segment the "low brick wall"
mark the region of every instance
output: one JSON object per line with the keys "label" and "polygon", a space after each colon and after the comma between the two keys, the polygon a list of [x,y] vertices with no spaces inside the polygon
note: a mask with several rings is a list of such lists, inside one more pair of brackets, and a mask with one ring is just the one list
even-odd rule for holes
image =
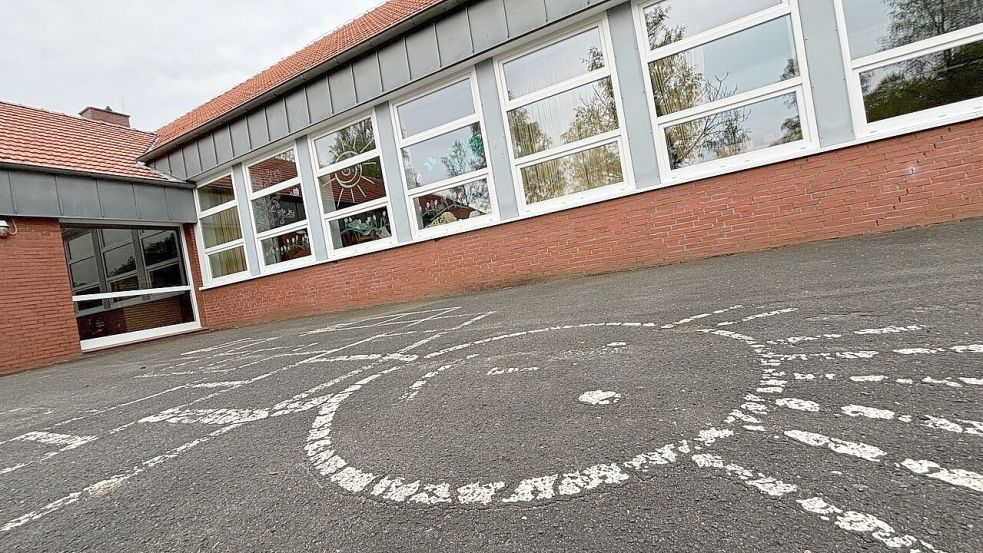
{"label": "low brick wall", "polygon": [[0,375],[54,363],[75,357],[81,354],[68,271],[63,248],[60,223],[55,219],[4,218],[16,224],[18,234],[0,240]]}
{"label": "low brick wall", "polygon": [[498,287],[547,278],[618,271],[819,240],[893,230],[983,215],[983,119],[957,124],[659,190],[480,230],[204,291],[200,294],[205,321],[210,328],[224,328],[264,321],[447,295],[471,290]]}

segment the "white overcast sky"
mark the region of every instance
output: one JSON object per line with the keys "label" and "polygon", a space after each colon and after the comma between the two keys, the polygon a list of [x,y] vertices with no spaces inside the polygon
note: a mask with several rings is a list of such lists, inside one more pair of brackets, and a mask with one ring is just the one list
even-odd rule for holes
{"label": "white overcast sky", "polygon": [[237,84],[381,2],[380,0],[117,0],[0,0],[0,99],[75,114],[88,105],[107,107],[132,114],[132,126],[147,130],[156,129]]}

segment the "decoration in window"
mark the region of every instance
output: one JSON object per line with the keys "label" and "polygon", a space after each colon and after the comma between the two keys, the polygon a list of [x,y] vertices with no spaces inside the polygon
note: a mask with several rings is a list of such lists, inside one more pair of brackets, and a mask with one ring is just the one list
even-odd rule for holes
{"label": "decoration in window", "polygon": [[247,171],[252,192],[250,196],[254,227],[263,267],[310,257],[312,253],[309,242],[309,230],[303,191],[294,149],[286,151],[249,165]]}

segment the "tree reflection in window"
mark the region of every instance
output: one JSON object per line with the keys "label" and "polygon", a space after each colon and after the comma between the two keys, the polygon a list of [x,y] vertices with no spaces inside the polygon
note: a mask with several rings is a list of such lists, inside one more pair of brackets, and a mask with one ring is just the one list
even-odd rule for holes
{"label": "tree reflection in window", "polygon": [[456,140],[451,147],[449,154],[441,157],[441,163],[444,167],[448,177],[455,177],[483,169],[487,166],[483,140],[481,133],[480,123],[474,123],[470,126],[471,135],[466,144],[460,140]]}

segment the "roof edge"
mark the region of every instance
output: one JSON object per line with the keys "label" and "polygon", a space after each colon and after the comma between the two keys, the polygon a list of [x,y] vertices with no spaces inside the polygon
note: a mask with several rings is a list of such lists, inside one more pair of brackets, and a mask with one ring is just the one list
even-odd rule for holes
{"label": "roof edge", "polygon": [[245,115],[251,110],[305,83],[321,76],[361,55],[405,34],[409,31],[431,20],[468,2],[470,0],[444,0],[366,40],[313,67],[217,117],[161,144],[152,143],[148,151],[137,159],[144,162],[160,158],[182,147],[188,142],[237,118]]}
{"label": "roof edge", "polygon": [[5,161],[0,161],[0,169],[5,170],[25,171],[57,175],[71,176],[101,180],[145,184],[186,189],[194,189],[195,185],[187,181],[172,179],[155,179],[136,177],[131,177],[123,175],[76,170],[57,167]]}

